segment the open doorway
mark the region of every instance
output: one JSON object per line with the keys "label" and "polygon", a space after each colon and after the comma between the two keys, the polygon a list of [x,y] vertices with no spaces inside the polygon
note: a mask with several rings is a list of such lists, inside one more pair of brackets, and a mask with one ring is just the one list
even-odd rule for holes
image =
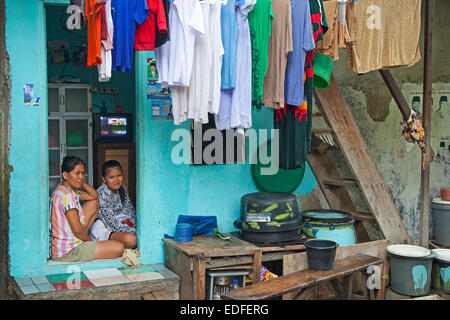
{"label": "open doorway", "polygon": [[68,5],[46,5],[47,72],[48,106],[49,197],[55,188],[62,183],[61,165],[65,156],[75,156],[81,158],[85,164],[85,182],[97,190],[103,183],[102,164],[109,160],[119,161],[123,171],[123,185],[127,191],[133,207],[136,208],[136,178],[134,121],[135,123],[135,73],[134,62],[131,72],[113,72],[109,81],[100,81],[98,67],[87,67],[87,25],[81,23],[81,29],[67,29],[67,20],[71,14],[66,13]]}

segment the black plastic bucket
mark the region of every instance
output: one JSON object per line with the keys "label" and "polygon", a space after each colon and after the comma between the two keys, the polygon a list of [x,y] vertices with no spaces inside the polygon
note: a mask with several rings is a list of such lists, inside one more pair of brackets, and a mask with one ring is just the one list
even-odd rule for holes
{"label": "black plastic bucket", "polygon": [[336,242],[330,240],[316,239],[309,239],[304,244],[306,248],[308,269],[324,271],[333,269],[335,260],[336,253],[336,249],[338,245]]}

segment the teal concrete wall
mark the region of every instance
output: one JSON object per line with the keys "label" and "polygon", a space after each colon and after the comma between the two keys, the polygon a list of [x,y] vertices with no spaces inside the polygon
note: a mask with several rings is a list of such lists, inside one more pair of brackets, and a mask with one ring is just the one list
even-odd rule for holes
{"label": "teal concrete wall", "polygon": [[[238,230],[233,227],[233,221],[240,217],[240,198],[245,194],[258,191],[253,183],[249,164],[201,166],[193,166],[185,164],[175,165],[171,159],[172,148],[181,141],[171,141],[171,134],[175,129],[182,128],[189,130],[189,121],[175,127],[172,120],[152,120],[150,107],[146,95],[146,75],[147,58],[154,57],[153,52],[139,52],[136,56],[136,80],[137,88],[136,93],[137,111],[137,167],[138,171],[137,184],[137,205],[139,225],[138,230],[138,239],[141,250],[141,260],[145,263],[155,263],[163,261],[163,244],[161,240],[165,234],[174,235],[176,222],[180,214],[199,215],[215,215],[224,232],[233,232]],[[253,129],[273,128],[273,110],[264,107],[260,112],[253,112]],[[298,195],[305,195],[311,192],[317,183],[309,167],[307,167],[304,177],[300,185],[294,193]]]}
{"label": "teal concrete wall", "polygon": [[[46,83],[45,16],[43,1],[6,0],[6,47],[10,60],[11,92],[11,146],[9,158],[9,162],[13,169],[10,175],[10,206],[9,210],[10,220],[9,238],[10,272],[12,276],[19,276],[34,272],[41,272],[46,264],[48,249],[48,182],[47,105]],[[34,96],[41,96],[40,106],[26,106],[24,102],[24,84],[34,84]]]}
{"label": "teal concrete wall", "polygon": [[[21,277],[70,272],[67,265],[48,265],[48,249],[49,205],[48,201],[47,86],[46,26],[44,2],[37,0],[6,0],[6,45],[10,57],[11,93],[11,148],[9,162],[13,169],[10,178],[10,225],[9,236],[10,274],[15,277]],[[231,224],[239,215],[240,199],[244,194],[257,191],[252,181],[249,165],[228,165],[206,166],[174,165],[171,160],[171,150],[179,142],[170,140],[173,130],[181,127],[189,130],[189,122],[177,127],[169,120],[152,120],[150,107],[146,98],[146,83],[147,57],[151,57],[152,52],[140,52],[135,55],[135,80],[137,163],[137,194],[138,238],[142,263],[164,263],[162,239],[165,233],[172,234],[179,214],[204,215],[216,215],[224,232],[236,231]],[[24,105],[23,85],[33,82],[35,96],[41,96],[41,105],[34,107]],[[254,113],[254,128],[272,128],[272,111],[265,108],[262,112]],[[317,185],[309,167],[304,178],[295,194],[306,195]],[[119,260],[76,264],[82,270],[118,266],[123,266]],[[121,77],[113,72],[113,78]],[[33,36],[28,36],[32,30]]]}

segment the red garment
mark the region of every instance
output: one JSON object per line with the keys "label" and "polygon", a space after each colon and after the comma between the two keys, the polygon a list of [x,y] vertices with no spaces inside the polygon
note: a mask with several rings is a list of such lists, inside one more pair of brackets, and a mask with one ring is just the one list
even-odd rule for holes
{"label": "red garment", "polygon": [[85,12],[87,20],[87,35],[88,41],[87,66],[90,67],[98,65],[102,63],[101,54],[101,10],[104,6],[106,1],[104,0],[86,0],[85,5]]}
{"label": "red garment", "polygon": [[136,51],[151,51],[155,49],[156,27],[160,33],[166,33],[168,32],[165,13],[163,5],[161,0],[146,0],[150,13],[147,19],[141,24],[136,26],[134,45]]}

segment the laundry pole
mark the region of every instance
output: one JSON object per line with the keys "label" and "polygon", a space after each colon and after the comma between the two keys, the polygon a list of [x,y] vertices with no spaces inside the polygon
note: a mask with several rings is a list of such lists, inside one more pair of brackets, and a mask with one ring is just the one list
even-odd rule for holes
{"label": "laundry pole", "polygon": [[[423,125],[425,133],[425,152],[422,156],[421,169],[420,213],[419,238],[419,245],[428,248],[429,246],[429,234],[430,200],[430,184],[431,136],[431,125],[432,83],[432,54],[433,34],[434,22],[435,0],[425,0],[425,24],[424,47],[424,65],[423,88]],[[423,161],[425,161],[425,165],[422,166]]]}

